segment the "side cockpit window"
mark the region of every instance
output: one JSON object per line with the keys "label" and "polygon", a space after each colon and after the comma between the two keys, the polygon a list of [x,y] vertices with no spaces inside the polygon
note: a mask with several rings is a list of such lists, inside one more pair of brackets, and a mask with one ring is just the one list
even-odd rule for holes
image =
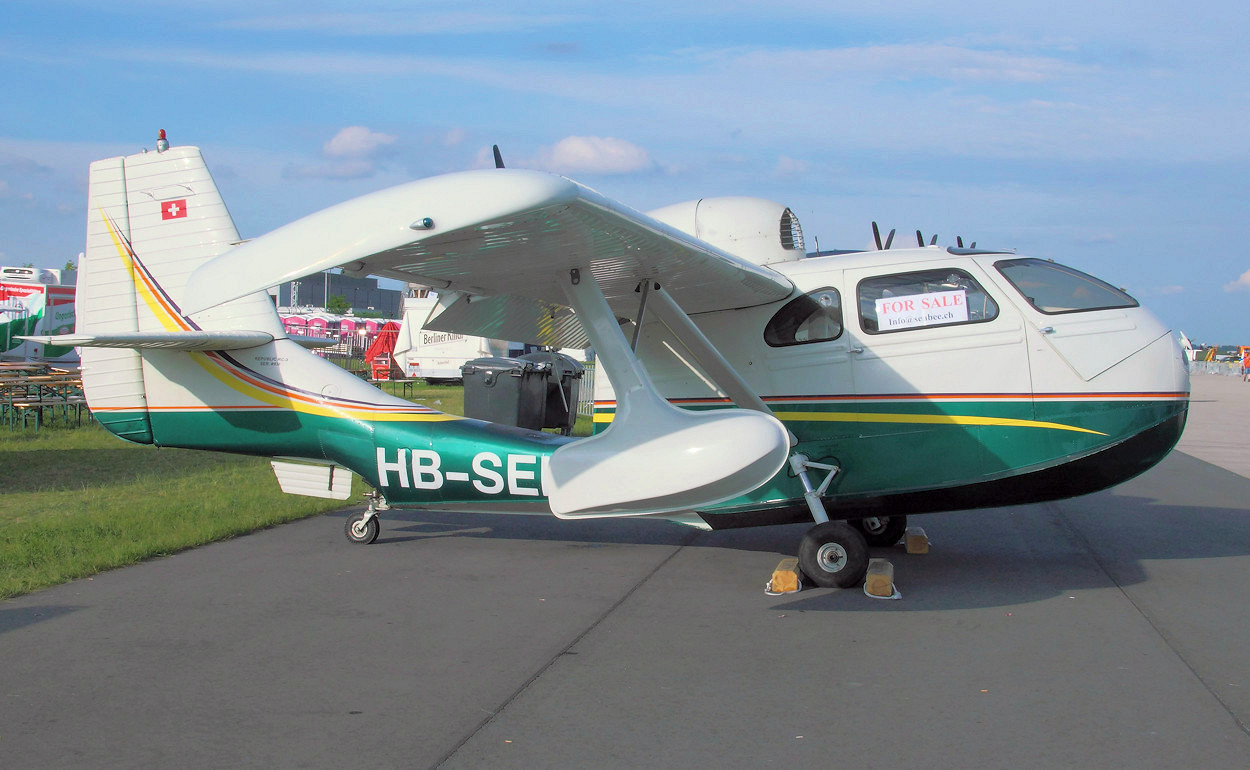
{"label": "side cockpit window", "polygon": [[795,298],[785,305],[769,320],[764,332],[764,339],[769,346],[776,347],[822,342],[837,339],[842,333],[842,316],[840,296],[837,290],[832,288],[823,288]]}
{"label": "side cockpit window", "polygon": [[983,288],[965,271],[954,268],[944,268],[872,277],[862,280],[857,288],[861,325],[865,332],[872,334],[898,332],[913,329],[986,322],[997,318],[999,307]]}
{"label": "side cockpit window", "polygon": [[1099,310],[1137,307],[1139,303],[1125,292],[1105,282],[1077,270],[1048,261],[1028,258],[998,261],[994,265],[1034,308],[1045,314],[1058,314]]}

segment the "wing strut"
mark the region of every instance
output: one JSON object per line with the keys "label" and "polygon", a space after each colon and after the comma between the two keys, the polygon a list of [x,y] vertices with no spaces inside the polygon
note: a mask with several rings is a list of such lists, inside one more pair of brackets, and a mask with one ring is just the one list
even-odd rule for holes
{"label": "wing strut", "polygon": [[[764,413],[772,416],[772,412],[759,396],[730,364],[661,285],[657,284],[652,307],[654,313],[690,352],[701,367],[738,407]],[[797,444],[797,438],[787,431],[791,445]],[[641,329],[641,316],[635,326]]]}
{"label": "wing strut", "polygon": [[688,411],[673,406],[659,394],[646,371],[635,355],[590,269],[571,269],[561,283],[570,305],[574,308],[617,395],[617,413],[611,425],[601,434],[559,447],[551,457],[549,468],[549,502],[553,513],[562,518],[655,514],[690,510],[737,497],[765,483],[785,465],[789,451],[789,432],[773,415],[747,410]]}

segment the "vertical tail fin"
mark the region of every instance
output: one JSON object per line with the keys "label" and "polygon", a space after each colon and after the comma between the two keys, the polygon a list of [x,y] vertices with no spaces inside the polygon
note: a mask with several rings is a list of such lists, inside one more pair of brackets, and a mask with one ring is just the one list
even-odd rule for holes
{"label": "vertical tail fin", "polygon": [[[221,254],[239,240],[238,232],[197,147],[183,147],[97,161],[89,168],[87,241],[78,282],[78,334],[97,334],[204,329],[253,329],[282,331],[272,304],[264,293],[254,294],[187,320],[178,307],[188,276],[202,264]],[[141,443],[152,443],[153,436],[147,408],[145,378],[154,374],[145,370],[143,353],[137,350],[86,348],[82,350],[84,386],[98,420],[119,436]]]}

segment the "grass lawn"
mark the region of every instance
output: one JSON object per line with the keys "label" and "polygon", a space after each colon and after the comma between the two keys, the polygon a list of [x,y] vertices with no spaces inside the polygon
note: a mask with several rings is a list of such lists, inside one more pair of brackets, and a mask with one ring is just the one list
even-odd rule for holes
{"label": "grass lawn", "polygon": [[353,503],[282,494],[266,459],[209,452],[133,445],[115,438],[94,423],[77,429],[44,429],[37,432],[0,432],[0,572],[0,599],[303,517],[340,508]]}
{"label": "grass lawn", "polygon": [[[359,478],[354,479],[353,497],[345,502],[282,494],[267,459],[212,452],[139,446],[117,439],[93,422],[79,428],[45,427],[39,431],[0,431],[0,599],[304,517],[342,508],[358,501],[367,490]],[[463,414],[463,388],[458,385],[414,385],[408,398],[447,413]],[[579,417],[575,435],[590,435],[591,424],[588,417]],[[402,387],[384,382],[383,389],[403,396]]]}

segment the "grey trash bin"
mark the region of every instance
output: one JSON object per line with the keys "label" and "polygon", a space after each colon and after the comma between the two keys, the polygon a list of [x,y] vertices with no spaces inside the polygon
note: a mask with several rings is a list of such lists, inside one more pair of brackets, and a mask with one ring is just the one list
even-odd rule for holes
{"label": "grey trash bin", "polygon": [[577,416],[577,408],[580,391],[580,383],[584,373],[584,366],[568,355],[554,352],[536,352],[521,356],[520,360],[531,361],[547,371],[543,428],[559,428],[564,435],[571,435]]}
{"label": "grey trash bin", "polygon": [[461,368],[464,386],[464,402],[465,416],[483,420],[537,430],[544,426],[548,369],[526,360],[500,357],[488,357],[467,361]]}

